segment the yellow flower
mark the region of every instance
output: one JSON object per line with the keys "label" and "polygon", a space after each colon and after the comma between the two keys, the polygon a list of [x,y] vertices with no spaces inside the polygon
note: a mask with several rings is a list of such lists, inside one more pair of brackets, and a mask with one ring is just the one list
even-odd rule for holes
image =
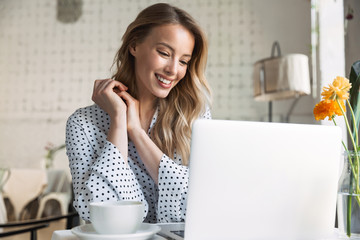
{"label": "yellow flower", "polygon": [[[330,119],[328,120],[332,120],[336,115],[339,116],[343,115],[341,110],[339,106],[336,101],[332,100],[323,100],[317,104],[316,105],[313,111],[314,116],[317,121],[322,120],[323,120],[327,117]],[[345,113],[346,111],[344,101],[339,101],[339,102],[341,105]]]}
{"label": "yellow flower", "polygon": [[323,96],[323,100],[337,100],[335,99],[342,100],[347,100],[349,97],[349,91],[351,87],[351,84],[348,79],[343,77],[337,76],[334,80],[332,84],[329,84],[329,87],[323,87],[323,91],[321,95]]}

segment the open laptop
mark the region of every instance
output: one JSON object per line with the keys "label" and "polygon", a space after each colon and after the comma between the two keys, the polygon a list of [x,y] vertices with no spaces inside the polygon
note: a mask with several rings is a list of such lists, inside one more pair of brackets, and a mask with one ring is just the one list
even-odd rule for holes
{"label": "open laptop", "polygon": [[[193,125],[190,160],[190,173],[187,212],[185,227],[185,240],[254,239],[313,239],[332,235],[334,230],[337,190],[337,185],[342,148],[341,143],[341,128],[331,126],[237,121],[223,120],[197,120]],[[163,224],[161,234],[170,237],[167,239],[184,239],[178,236],[185,224]]]}

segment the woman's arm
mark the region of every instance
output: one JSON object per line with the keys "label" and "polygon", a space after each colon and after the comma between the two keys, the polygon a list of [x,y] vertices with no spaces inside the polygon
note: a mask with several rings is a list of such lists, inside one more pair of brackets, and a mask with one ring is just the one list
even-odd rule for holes
{"label": "woman's arm", "polygon": [[139,101],[135,99],[127,92],[124,91],[119,94],[125,101],[127,106],[127,127],[128,135],[132,142],[133,142],[140,157],[150,175],[156,184],[158,183],[158,171],[160,163],[161,158],[163,153],[158,147],[150,138],[146,131],[142,127],[140,122]]}
{"label": "woman's arm", "polygon": [[101,109],[97,107],[91,107],[79,110],[70,117],[67,123],[66,134],[66,144],[72,177],[75,197],[74,205],[81,217],[87,220],[89,219],[89,203],[95,201],[120,200],[137,200],[144,201],[147,209],[147,204],[139,185],[133,172],[127,165],[128,146],[127,123],[127,106],[118,94],[122,91],[128,90],[122,83],[109,79],[103,80],[95,80],[92,99]]}
{"label": "woman's arm", "polygon": [[158,172],[161,158],[163,154],[163,153],[155,144],[144,130],[140,129],[141,130],[134,130],[131,134],[131,139],[134,144],[141,159],[150,175],[156,184],[158,184]]}
{"label": "woman's arm", "polygon": [[119,149],[122,154],[124,158],[124,160],[127,164],[128,146],[128,138],[126,124],[126,115],[121,115],[115,118],[111,118],[109,131],[107,136],[107,140],[115,145]]}
{"label": "woman's arm", "polygon": [[124,157],[125,161],[127,159],[128,149],[127,122],[127,107],[125,103],[119,95],[122,91],[126,91],[127,87],[120,82],[112,79],[106,79],[102,80],[96,80],[94,84],[92,100],[110,116],[110,128],[108,133],[107,140],[116,145]]}
{"label": "woman's arm", "polygon": [[126,161],[116,146],[107,140],[106,129],[109,123],[105,121],[108,115],[96,106],[92,106],[84,109],[80,109],[76,112],[68,119],[66,129],[66,147],[72,179],[74,194],[74,201],[73,205],[83,219],[89,220],[89,203],[95,201],[103,201],[134,200],[143,201],[145,205],[145,209],[144,218],[148,210],[148,205],[146,201],[141,188],[132,170],[127,166]]}

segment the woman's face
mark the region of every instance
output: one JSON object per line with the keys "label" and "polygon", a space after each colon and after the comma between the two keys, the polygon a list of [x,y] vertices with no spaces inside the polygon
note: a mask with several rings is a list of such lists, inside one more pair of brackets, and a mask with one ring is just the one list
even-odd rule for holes
{"label": "woman's face", "polygon": [[193,34],[180,24],[169,24],[158,26],[153,28],[148,35],[142,42],[130,47],[130,52],[135,58],[135,71],[137,88],[139,98],[146,97],[152,97],[165,98],[181,79],[185,76],[188,62],[190,61],[195,42]]}

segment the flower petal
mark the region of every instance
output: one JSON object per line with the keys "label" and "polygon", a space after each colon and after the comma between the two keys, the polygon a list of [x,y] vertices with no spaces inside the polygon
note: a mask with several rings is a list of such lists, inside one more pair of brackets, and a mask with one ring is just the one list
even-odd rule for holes
{"label": "flower petal", "polygon": [[330,83],[328,87],[323,87],[323,92],[320,94],[323,96],[323,100],[334,100],[336,99],[341,100],[345,100],[349,99],[349,91],[351,87],[351,84],[348,79],[343,77],[337,76],[331,85]]}
{"label": "flower petal", "polygon": [[[343,115],[339,105],[336,101],[332,100],[323,100],[317,104],[316,105],[314,108],[313,112],[314,116],[317,121],[322,120],[324,120],[327,116],[331,121],[337,114],[337,116],[341,116]],[[346,111],[344,101],[339,101],[344,111]]]}

